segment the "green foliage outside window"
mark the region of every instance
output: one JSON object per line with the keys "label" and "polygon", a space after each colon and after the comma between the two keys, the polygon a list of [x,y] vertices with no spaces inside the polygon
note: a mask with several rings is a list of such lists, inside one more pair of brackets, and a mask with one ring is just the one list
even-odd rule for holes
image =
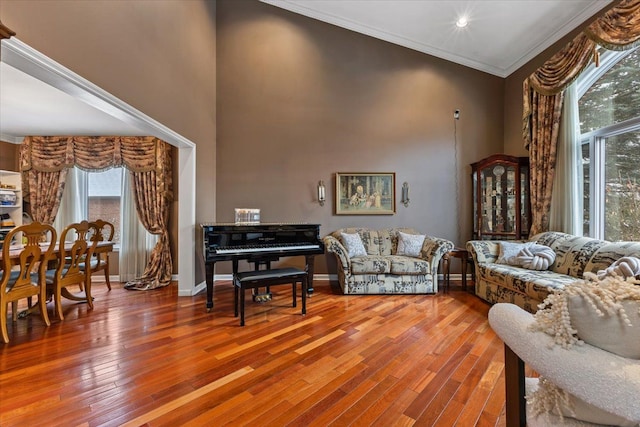
{"label": "green foliage outside window", "polygon": [[[617,132],[604,138],[604,213],[605,217],[604,230],[604,238],[611,241],[640,241],[640,129],[640,124],[636,124],[621,132]],[[640,48],[636,50],[621,60],[595,82],[579,101],[580,130],[582,134],[599,130],[640,117]],[[592,179],[586,166],[584,175],[585,199],[585,232],[593,236],[593,224],[588,223],[594,216],[588,211],[590,198],[589,185]],[[587,165],[595,160],[590,157],[588,147],[583,147],[583,162]]]}

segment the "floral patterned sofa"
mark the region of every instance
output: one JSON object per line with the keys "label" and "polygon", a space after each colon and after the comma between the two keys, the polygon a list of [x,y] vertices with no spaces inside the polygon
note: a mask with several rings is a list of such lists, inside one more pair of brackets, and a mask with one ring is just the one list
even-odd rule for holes
{"label": "floral patterned sofa", "polygon": [[[333,253],[337,260],[337,275],[344,294],[432,294],[438,292],[438,266],[443,255],[453,249],[454,245],[450,241],[426,235],[423,242],[416,249],[415,256],[398,254],[398,248],[402,235],[423,236],[413,228],[390,228],[377,230],[365,228],[342,228],[324,237],[325,246],[328,252]],[[366,253],[350,257],[342,233],[359,235]]]}
{"label": "floral patterned sofa", "polygon": [[557,232],[543,232],[532,237],[527,241],[550,247],[555,253],[555,260],[547,270],[532,270],[508,264],[497,263],[500,251],[500,241],[468,241],[466,246],[473,259],[475,267],[475,294],[489,303],[507,302],[515,304],[532,313],[536,312],[540,303],[553,291],[577,280],[582,279],[585,272],[596,273],[609,267],[616,261],[623,257],[640,257],[640,242],[611,242]]}

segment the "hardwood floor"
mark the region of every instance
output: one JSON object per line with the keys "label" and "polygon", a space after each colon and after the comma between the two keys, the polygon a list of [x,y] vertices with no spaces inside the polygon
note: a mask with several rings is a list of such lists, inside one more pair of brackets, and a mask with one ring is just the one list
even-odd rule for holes
{"label": "hardwood floor", "polygon": [[489,306],[471,294],[458,289],[432,296],[345,296],[325,282],[316,281],[314,297],[308,299],[307,316],[300,316],[300,300],[297,308],[292,308],[290,286],[273,287],[274,300],[263,305],[247,300],[245,328],[233,314],[233,289],[229,282],[216,283],[214,311],[206,313],[204,294],[193,297],[177,297],[176,286],[145,292],[124,290],[117,282],[109,293],[104,284],[94,284],[95,310],[88,310],[87,305],[65,301],[65,321],[55,320],[51,304],[52,325],[46,328],[37,314],[9,326],[10,344],[0,346],[0,425],[4,427],[32,425],[61,426],[220,426],[224,425],[281,426],[454,426],[504,426],[504,381],[503,346],[486,321]]}

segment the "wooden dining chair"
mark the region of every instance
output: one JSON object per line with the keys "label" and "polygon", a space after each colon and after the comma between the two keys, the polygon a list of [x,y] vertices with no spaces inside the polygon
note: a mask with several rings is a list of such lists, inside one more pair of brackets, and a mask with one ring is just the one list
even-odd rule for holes
{"label": "wooden dining chair", "polygon": [[[52,256],[56,242],[56,231],[52,226],[37,222],[13,228],[7,235],[2,250],[2,269],[0,283],[0,322],[4,344],[9,342],[7,323],[7,305],[12,302],[12,320],[17,321],[17,304],[20,299],[28,299],[31,307],[31,297],[37,296],[40,313],[46,325],[50,325],[46,304],[47,298],[45,280],[45,273],[48,261]],[[16,247],[11,248],[10,243],[15,238],[21,238],[25,242],[17,257],[14,253]]]}
{"label": "wooden dining chair", "polygon": [[[104,271],[105,279],[108,289],[111,290],[109,268],[109,253],[110,247],[102,251],[100,247],[96,247],[92,257],[90,258],[89,267],[89,276],[98,271]],[[100,219],[98,219],[89,223],[91,230],[91,241],[95,241],[98,243],[105,241],[113,241],[115,230],[113,223]],[[85,269],[87,264],[82,264],[81,269]]]}
{"label": "wooden dining chair", "polygon": [[[89,224],[87,220],[69,225],[60,233],[57,267],[46,272],[47,294],[53,296],[56,313],[59,319],[64,319],[61,300],[62,296],[70,300],[87,302],[89,308],[93,309],[93,300],[91,296],[91,283],[88,269],[81,269],[81,265],[92,256],[98,241],[91,241],[89,234]],[[73,293],[67,288],[76,284],[83,293]]]}

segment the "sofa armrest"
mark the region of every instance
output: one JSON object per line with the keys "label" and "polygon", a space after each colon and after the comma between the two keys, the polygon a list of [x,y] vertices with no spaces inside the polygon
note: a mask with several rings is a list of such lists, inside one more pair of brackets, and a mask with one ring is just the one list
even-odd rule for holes
{"label": "sofa armrest", "polygon": [[440,261],[442,259],[443,255],[453,250],[455,245],[451,241],[444,239],[427,235],[425,238],[420,255],[421,258],[429,262],[432,272],[433,277],[437,277],[437,272]]}
{"label": "sofa armrest", "polygon": [[466,248],[472,257],[475,265],[491,263],[495,263],[499,257],[500,247],[498,241],[474,240],[466,242]]}
{"label": "sofa armrest", "polygon": [[346,249],[338,239],[330,235],[324,237],[325,248],[329,253],[334,253],[338,261],[338,267],[342,269],[345,273],[345,275],[350,275],[351,268],[351,264],[347,249]]}

